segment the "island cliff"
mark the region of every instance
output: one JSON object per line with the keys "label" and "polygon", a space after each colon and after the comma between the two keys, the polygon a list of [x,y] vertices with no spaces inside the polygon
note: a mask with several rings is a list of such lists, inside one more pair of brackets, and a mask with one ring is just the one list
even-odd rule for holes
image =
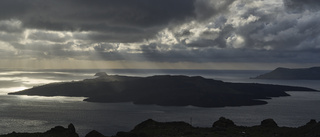
{"label": "island cliff", "polygon": [[35,87],[25,90],[13,93],[8,93],[11,95],[29,95],[54,96],[88,97],[84,101],[97,102],[132,102],[136,104],[153,104],[165,106],[185,106],[189,105],[203,107],[217,107],[234,106],[257,105],[265,104],[268,102],[257,99],[268,99],[272,97],[289,96],[285,91],[316,91],[309,88],[275,85],[248,83],[232,83],[195,76],[194,77],[178,75],[180,76],[163,75],[144,77],[130,77],[126,76],[110,75],[99,73],[97,78],[93,79],[87,79],[82,81],[55,83]]}
{"label": "island cliff", "polygon": [[310,68],[304,68],[296,69],[282,68],[278,68],[268,73],[264,74],[261,75],[254,78],[255,79],[273,79],[290,80],[320,80],[320,67],[314,67]]}

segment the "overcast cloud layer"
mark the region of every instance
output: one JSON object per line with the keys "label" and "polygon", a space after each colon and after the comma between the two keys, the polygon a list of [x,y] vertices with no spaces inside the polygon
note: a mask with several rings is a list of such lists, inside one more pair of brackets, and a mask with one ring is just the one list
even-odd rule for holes
{"label": "overcast cloud layer", "polygon": [[0,59],[22,59],[26,58],[41,59],[65,59],[118,61],[122,60],[131,61],[176,62],[229,62],[302,63],[320,63],[320,2],[316,0],[226,0],[108,0],[96,0],[92,1],[84,0],[1,0],[0,5]]}

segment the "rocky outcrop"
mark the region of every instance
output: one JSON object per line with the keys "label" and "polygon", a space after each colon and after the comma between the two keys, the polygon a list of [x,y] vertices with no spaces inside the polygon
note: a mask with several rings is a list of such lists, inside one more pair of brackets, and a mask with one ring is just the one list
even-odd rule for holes
{"label": "rocky outcrop", "polygon": [[274,128],[278,127],[277,123],[272,119],[266,119],[262,121],[261,120],[261,125],[259,126],[265,127]]}
{"label": "rocky outcrop", "polygon": [[69,128],[65,128],[61,126],[57,126],[42,134],[48,135],[57,136],[58,136],[58,135],[62,137],[79,137],[79,136],[76,132],[75,128],[73,124],[69,124],[68,127]]}
{"label": "rocky outcrop", "polygon": [[101,78],[109,76],[106,74],[108,73],[103,72],[99,72],[97,73],[93,76],[97,76]]}
{"label": "rocky outcrop", "polygon": [[106,137],[104,135],[95,130],[94,130],[90,132],[84,137]]}
{"label": "rocky outcrop", "polygon": [[232,127],[236,126],[232,120],[224,118],[225,117],[220,117],[218,121],[214,122],[212,127],[215,128],[225,128]]}

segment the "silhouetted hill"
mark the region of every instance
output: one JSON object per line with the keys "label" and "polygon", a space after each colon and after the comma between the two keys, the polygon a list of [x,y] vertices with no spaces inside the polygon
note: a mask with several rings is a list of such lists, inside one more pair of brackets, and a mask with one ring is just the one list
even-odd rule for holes
{"label": "silhouetted hill", "polygon": [[255,79],[275,79],[292,80],[320,80],[320,67],[311,67],[313,68],[296,69],[282,68],[278,68],[268,73],[260,75],[260,76],[255,77]]}
{"label": "silhouetted hill", "polygon": [[68,128],[65,128],[61,126],[57,126],[43,133],[18,133],[14,132],[4,135],[0,135],[0,137],[78,137],[80,136],[76,133],[75,128],[73,124],[69,124]]}
{"label": "silhouetted hill", "polygon": [[[272,119],[266,119],[262,121],[260,125],[249,127],[235,125],[233,121],[226,118],[222,117],[213,123],[212,127],[194,127],[188,123],[182,122],[159,122],[149,119],[135,126],[131,131],[125,132],[117,132],[113,137],[183,137],[237,137],[300,137],[319,137],[320,133],[320,123],[315,120],[312,120],[304,125],[299,127],[279,127],[276,122]],[[75,131],[74,125],[70,124],[67,129],[61,126],[57,126],[48,131],[41,133],[18,133],[14,132],[4,135],[0,135],[0,137],[78,137],[78,135]],[[106,137],[106,136],[94,130],[90,132],[84,137]]]}
{"label": "silhouetted hill", "polygon": [[230,83],[211,79],[207,79],[199,76],[195,76],[191,77],[187,76],[178,76],[164,75],[145,77],[132,77],[112,75],[105,75],[104,74],[94,79],[87,79],[82,81],[58,83],[54,83],[36,87],[18,92],[8,94],[13,95],[30,95],[55,96],[89,97],[84,101],[97,102],[132,102],[136,104],[154,104],[164,106],[185,106],[190,105],[202,107],[216,107],[233,106],[256,105],[266,104],[266,101],[256,100],[259,99],[267,99],[272,97],[287,96],[289,95],[284,91],[316,91],[308,88],[287,86],[262,84],[238,83]]}
{"label": "silhouetted hill", "polygon": [[118,132],[115,137],[158,137],[162,136],[167,137],[202,137],[200,136],[209,137],[275,137],[273,136],[280,137],[319,137],[320,133],[320,123],[312,120],[305,125],[297,128],[285,127],[279,127],[276,122],[272,119],[267,119],[262,121],[260,125],[250,127],[238,126],[234,124],[234,122],[228,119],[221,117],[218,121],[214,122],[213,126],[209,128],[204,128],[194,127],[187,123],[183,122],[158,122],[151,119],[145,121],[139,124],[132,130],[128,132]]}

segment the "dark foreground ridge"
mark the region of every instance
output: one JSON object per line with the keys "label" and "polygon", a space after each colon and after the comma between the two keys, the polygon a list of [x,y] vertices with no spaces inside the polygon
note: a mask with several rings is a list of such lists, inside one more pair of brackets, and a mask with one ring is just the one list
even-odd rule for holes
{"label": "dark foreground ridge", "polygon": [[109,103],[122,102],[132,102],[136,104],[154,104],[164,106],[185,106],[189,105],[203,107],[214,107],[237,106],[260,105],[265,104],[268,102],[257,99],[269,99],[273,97],[290,96],[284,91],[316,91],[310,88],[287,86],[250,83],[232,83],[209,79],[198,76],[188,77],[190,76],[178,76],[164,75],[145,77],[133,77],[113,75],[109,75],[100,72],[96,74],[97,78],[93,79],[87,79],[82,81],[55,83],[34,87],[33,88],[13,93],[8,93],[11,95],[29,95],[54,96],[88,97],[84,101]]}
{"label": "dark foreground ridge", "polygon": [[260,75],[260,76],[255,77],[255,79],[275,79],[292,80],[320,80],[320,67],[314,67],[310,68],[304,68],[296,69],[282,68],[278,68],[268,73]]}
{"label": "dark foreground ridge", "polygon": [[79,137],[79,136],[76,132],[75,128],[73,124],[69,124],[68,128],[65,128],[61,126],[57,126],[43,133],[18,133],[14,132],[4,135],[0,135],[0,137]]}
{"label": "dark foreground ridge", "polygon": [[[219,120],[213,123],[212,127],[194,127],[188,123],[182,122],[159,122],[149,119],[135,126],[134,129],[128,132],[119,132],[111,137],[320,137],[320,122],[316,122],[316,120],[311,120],[305,125],[296,128],[290,127],[279,127],[276,122],[272,119],[267,119],[262,121],[260,125],[250,127],[240,126],[235,125],[232,120],[221,117]],[[68,128],[64,128],[60,126],[55,127],[48,131],[43,133],[15,133],[15,132],[4,135],[0,135],[0,137],[79,137],[71,123]],[[84,137],[107,137],[97,131],[93,130]]]}

